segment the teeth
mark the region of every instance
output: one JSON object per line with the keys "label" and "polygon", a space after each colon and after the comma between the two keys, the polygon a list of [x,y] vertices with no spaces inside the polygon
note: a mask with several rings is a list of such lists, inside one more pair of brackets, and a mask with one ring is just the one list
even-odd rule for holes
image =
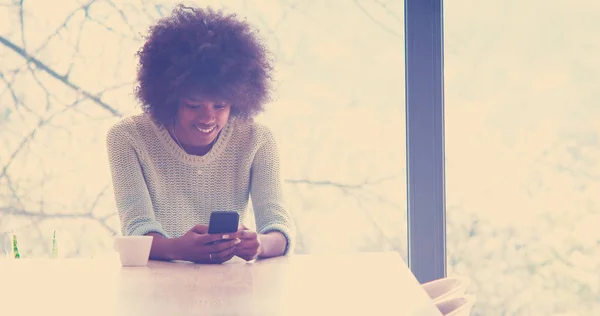
{"label": "teeth", "polygon": [[199,130],[201,132],[205,133],[209,133],[213,131],[216,127],[217,126],[210,127],[212,128],[204,129],[196,126],[197,130]]}

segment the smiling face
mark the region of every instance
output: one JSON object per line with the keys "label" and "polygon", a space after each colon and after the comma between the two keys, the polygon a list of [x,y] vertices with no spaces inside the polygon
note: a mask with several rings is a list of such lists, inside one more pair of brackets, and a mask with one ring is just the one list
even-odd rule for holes
{"label": "smiling face", "polygon": [[208,151],[219,134],[228,121],[230,114],[231,107],[228,103],[219,101],[209,100],[198,95],[191,95],[180,100],[178,108],[178,114],[175,122],[174,131],[176,139],[184,146],[186,151],[191,152],[199,152],[202,154]]}

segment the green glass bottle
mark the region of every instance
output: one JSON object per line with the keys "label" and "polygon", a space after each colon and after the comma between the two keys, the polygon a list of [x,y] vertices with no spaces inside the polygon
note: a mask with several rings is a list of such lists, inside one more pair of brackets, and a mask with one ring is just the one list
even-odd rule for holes
{"label": "green glass bottle", "polygon": [[20,252],[19,254],[17,239],[16,234],[13,233],[12,240],[12,246],[15,260],[16,259],[20,259]]}
{"label": "green glass bottle", "polygon": [[53,231],[52,247],[51,258],[58,258],[58,249],[56,235],[56,230]]}

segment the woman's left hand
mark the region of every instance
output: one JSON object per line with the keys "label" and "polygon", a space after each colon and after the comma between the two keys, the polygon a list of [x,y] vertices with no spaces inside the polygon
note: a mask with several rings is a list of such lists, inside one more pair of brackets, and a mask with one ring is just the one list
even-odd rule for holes
{"label": "woman's left hand", "polygon": [[234,256],[235,255],[247,261],[251,261],[257,258],[261,254],[262,250],[260,239],[260,236],[255,232],[250,230],[242,224],[239,230],[238,229],[239,235],[240,243],[236,245],[234,252]]}

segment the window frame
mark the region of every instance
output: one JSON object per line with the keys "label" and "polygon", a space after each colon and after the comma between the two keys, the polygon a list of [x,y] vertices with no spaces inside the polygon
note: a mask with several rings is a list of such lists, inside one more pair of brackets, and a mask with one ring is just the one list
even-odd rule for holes
{"label": "window frame", "polygon": [[447,273],[446,256],[445,153],[444,128],[444,93],[443,62],[444,58],[443,33],[443,0],[405,0],[404,4],[405,62],[406,120],[407,213],[408,245],[408,265],[419,282],[423,283],[445,277]]}

